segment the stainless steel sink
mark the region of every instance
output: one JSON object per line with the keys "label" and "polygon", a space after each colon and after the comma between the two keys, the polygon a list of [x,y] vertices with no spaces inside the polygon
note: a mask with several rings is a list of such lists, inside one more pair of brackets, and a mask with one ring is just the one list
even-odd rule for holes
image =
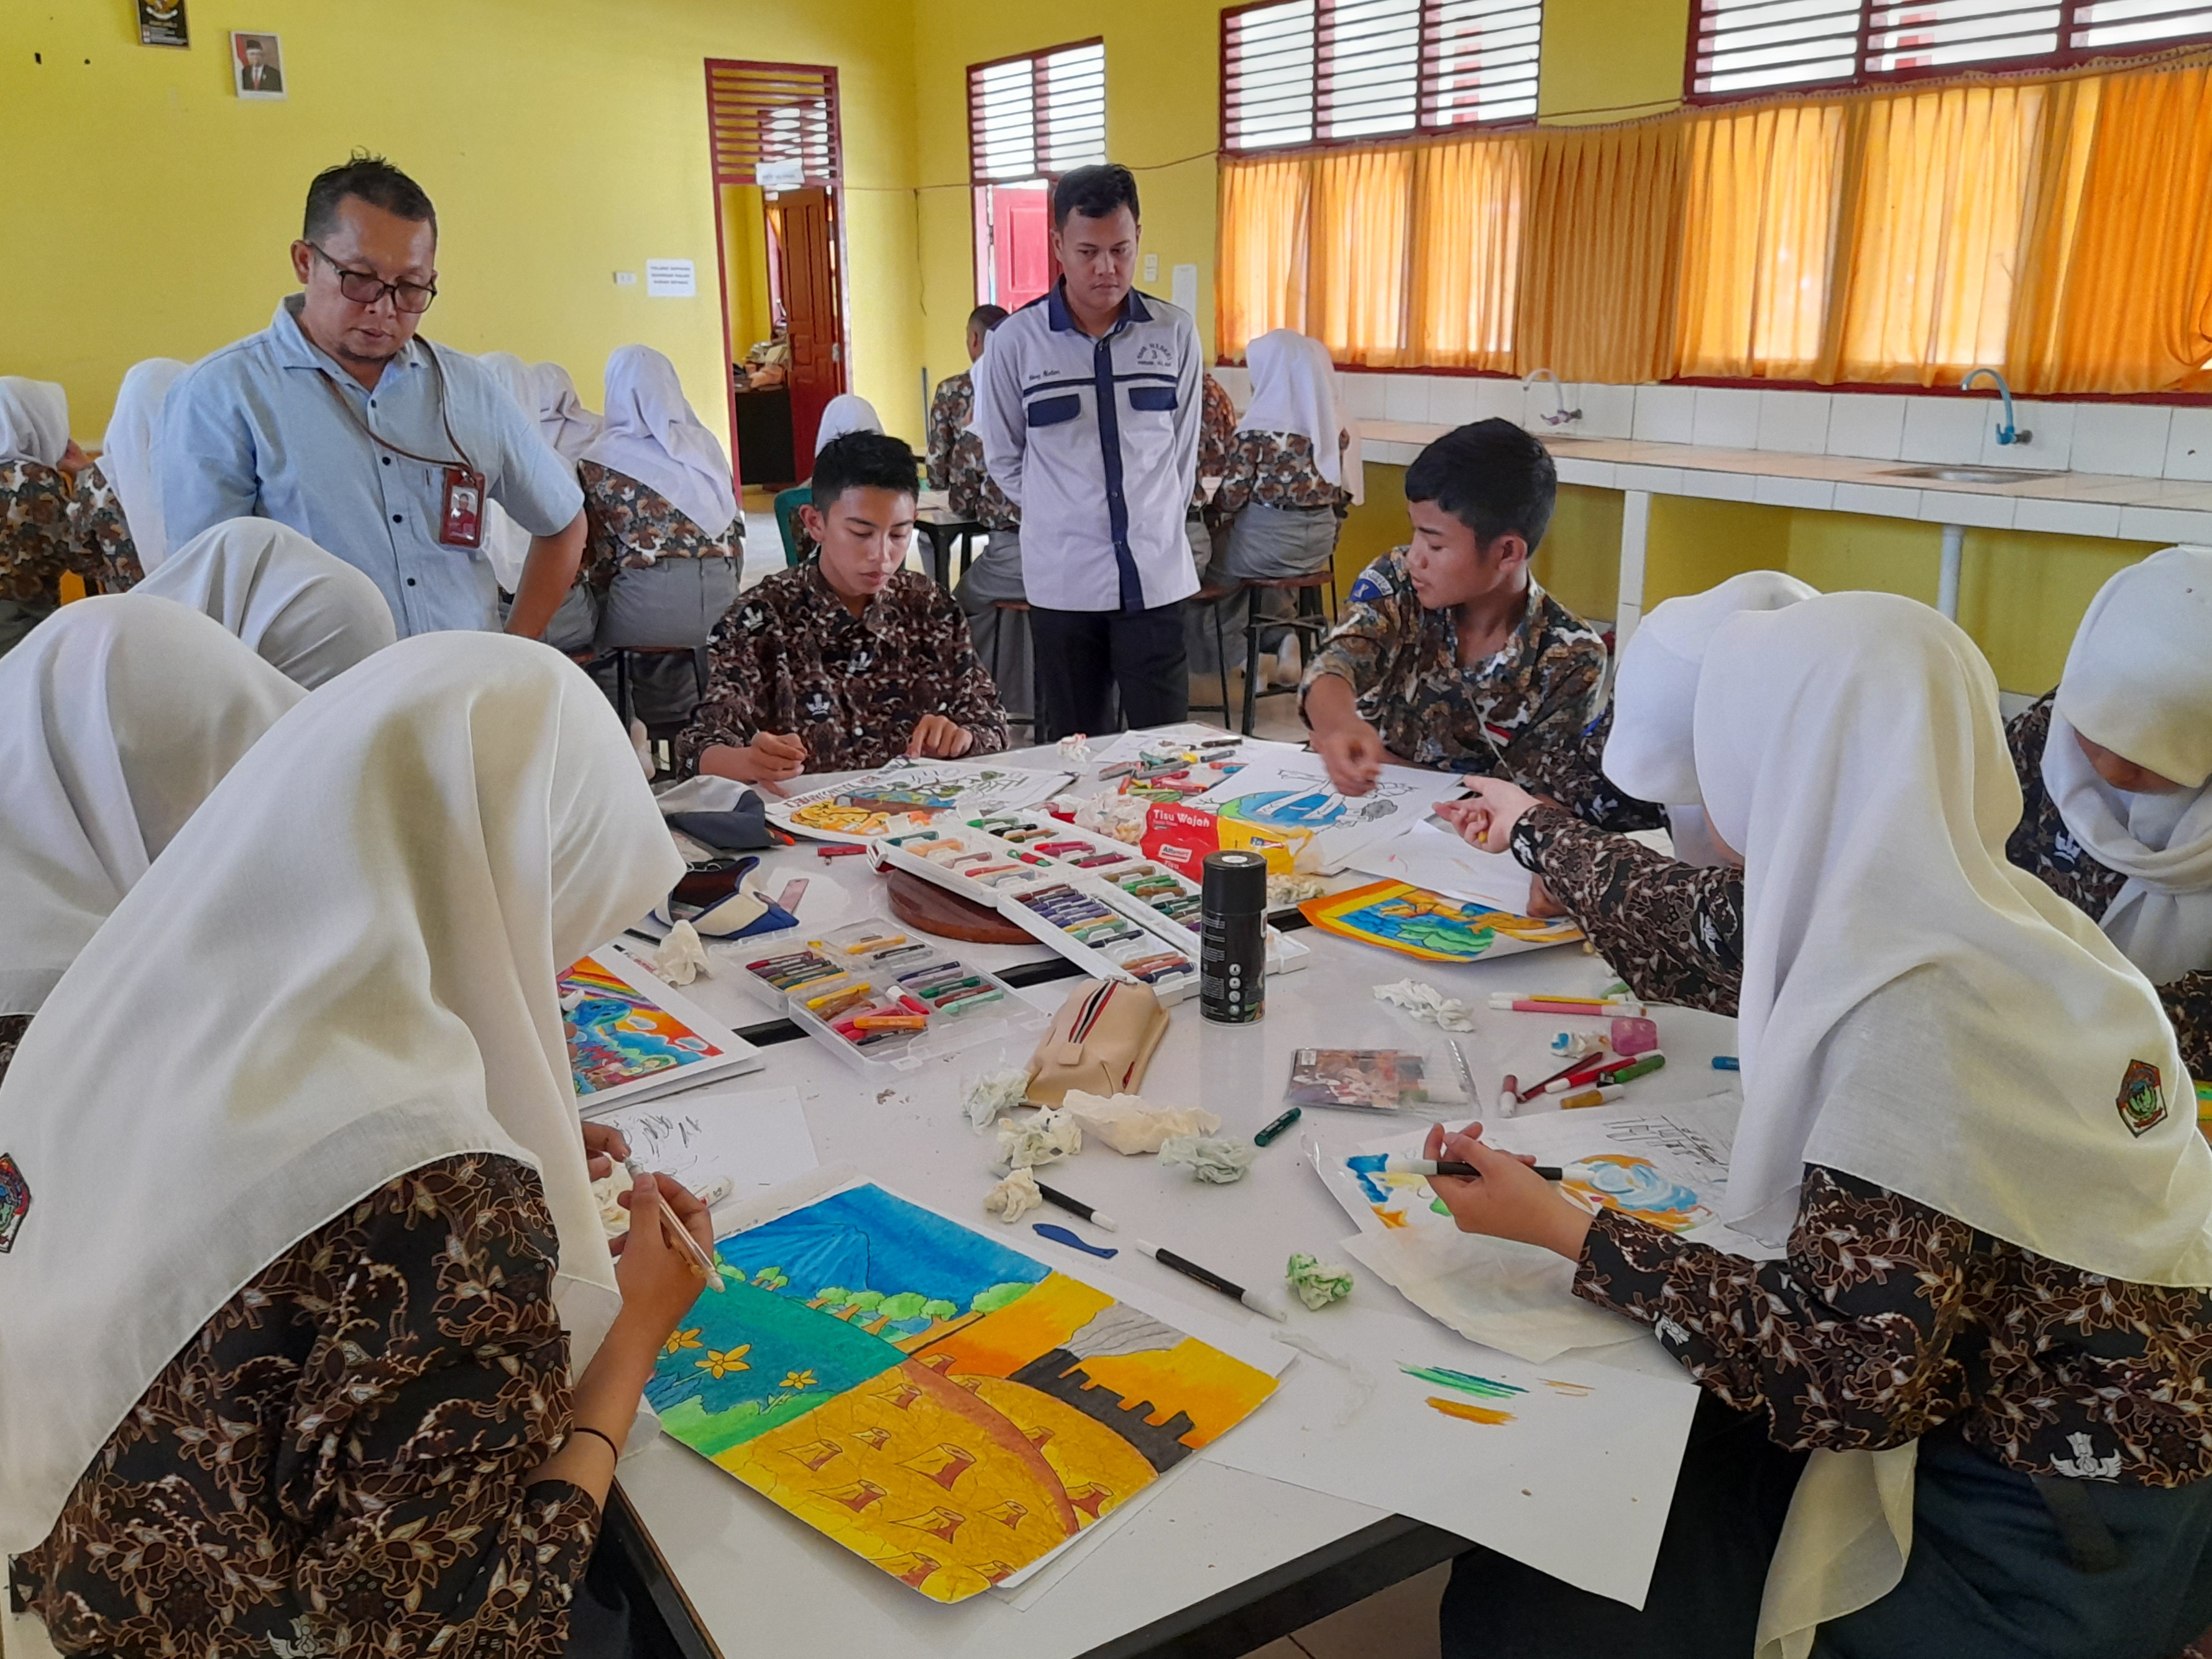
{"label": "stainless steel sink", "polygon": [[2063,476],[2060,471],[2007,468],[1972,465],[1911,466],[1885,470],[1884,476],[1960,483],[2003,484]]}

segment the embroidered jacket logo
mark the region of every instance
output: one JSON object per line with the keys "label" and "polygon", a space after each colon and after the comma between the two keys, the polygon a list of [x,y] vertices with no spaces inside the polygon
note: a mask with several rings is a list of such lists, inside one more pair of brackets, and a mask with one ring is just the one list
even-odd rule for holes
{"label": "embroidered jacket logo", "polygon": [[1166,367],[1173,364],[1175,355],[1173,345],[1166,341],[1152,341],[1142,344],[1137,352],[1136,360],[1140,367]]}
{"label": "embroidered jacket logo", "polygon": [[2121,1118],[2132,1134],[2139,1136],[2164,1121],[2168,1113],[2158,1066],[2136,1059],[2128,1065],[2116,1103]]}

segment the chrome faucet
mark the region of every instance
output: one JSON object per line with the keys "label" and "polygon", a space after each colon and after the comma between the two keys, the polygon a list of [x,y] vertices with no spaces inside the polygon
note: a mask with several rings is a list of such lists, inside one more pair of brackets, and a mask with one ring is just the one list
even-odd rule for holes
{"label": "chrome faucet", "polygon": [[1993,380],[2002,400],[2002,415],[1996,428],[1996,441],[2001,446],[2027,445],[2031,441],[2032,432],[2015,427],[2013,395],[2008,382],[2001,372],[1994,368],[1977,367],[1970,371],[1960,384],[1962,392],[1970,387],[1978,378],[1986,375]]}
{"label": "chrome faucet", "polygon": [[1578,408],[1571,410],[1565,406],[1563,386],[1553,370],[1548,368],[1540,368],[1525,377],[1524,385],[1532,386],[1540,380],[1548,380],[1555,387],[1555,411],[1541,413],[1540,417],[1547,425],[1555,427],[1579,421],[1583,418],[1583,411]]}

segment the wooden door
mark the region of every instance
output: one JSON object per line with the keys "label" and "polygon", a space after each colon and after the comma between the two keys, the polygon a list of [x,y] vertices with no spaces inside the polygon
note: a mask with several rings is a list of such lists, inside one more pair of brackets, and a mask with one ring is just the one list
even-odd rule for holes
{"label": "wooden door", "polygon": [[789,384],[794,455],[805,476],[809,476],[820,417],[826,404],[845,389],[842,321],[837,282],[834,202],[830,190],[816,187],[781,192],[776,203],[782,263],[782,297],[787,315],[790,350]]}

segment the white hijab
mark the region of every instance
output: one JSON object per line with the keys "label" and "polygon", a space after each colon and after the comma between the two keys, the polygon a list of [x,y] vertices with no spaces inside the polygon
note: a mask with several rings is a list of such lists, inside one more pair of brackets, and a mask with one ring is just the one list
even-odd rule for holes
{"label": "white hijab", "polygon": [[568,371],[557,363],[545,362],[534,364],[530,371],[536,395],[535,406],[542,433],[558,454],[572,464],[580,459],[604,425],[603,417],[585,407]]}
{"label": "white hijab", "polygon": [[1816,589],[1782,572],[1759,570],[1738,574],[1701,593],[1668,599],[1650,611],[1620,653],[1613,695],[1613,724],[1602,758],[1602,771],[1613,783],[1635,799],[1665,805],[1676,858],[1693,866],[1715,866],[1726,861],[1724,851],[1714,838],[1699,795],[1692,736],[1693,715],[1700,667],[1713,631],[1738,612],[1776,611],[1816,596]]}
{"label": "white hijab", "polygon": [[60,385],[11,375],[0,375],[0,462],[30,461],[52,468],[58,466],[70,441],[66,392]]}
{"label": "white hijab", "polygon": [[738,509],[728,459],[714,434],[701,423],[685,398],[674,366],[663,354],[641,345],[627,345],[611,353],[605,370],[606,412],[601,431],[583,450],[581,459],[599,463],[657,490],[710,537],[720,537],[736,518]]}
{"label": "white hijab", "polygon": [[1318,343],[1293,330],[1278,327],[1249,341],[1246,358],[1252,378],[1252,397],[1237,428],[1240,431],[1298,434],[1311,442],[1318,470],[1329,483],[1341,487],[1345,473],[1339,437],[1345,427],[1335,394],[1334,368]]}
{"label": "white hijab", "polygon": [[[1963,632],[1926,605],[1893,595],[1848,592],[1729,620],[1713,634],[1696,697],[1698,776],[1717,830],[1746,855],[1745,947],[1739,1026],[1745,1105],[1734,1146],[1723,1219],[1774,1243],[1787,1236],[1807,1162],[1847,1172],[2055,1261],[2136,1283],[2212,1287],[2212,1152],[2197,1130],[2192,1086],[2154,989],[2086,916],[2004,856],[2022,805],[1987,660]],[[2154,1068],[2154,1122],[2131,1122],[2121,1105],[2137,1066]]]}
{"label": "white hijab", "polygon": [[834,397],[823,408],[817,433],[814,453],[817,457],[829,443],[855,432],[882,433],[883,426],[871,402],[855,394],[847,393]]}
{"label": "white hijab", "polygon": [[0,659],[0,1014],[35,1013],[67,967],[230,768],[302,693],[206,617],[136,593],[93,597],[59,609]]}
{"label": "white hijab", "polygon": [[[510,593],[517,591],[533,538],[508,515],[497,501],[486,501],[483,547],[500,588]],[[538,410],[538,391],[532,368],[516,355],[503,350],[479,354],[478,360],[506,391],[525,418],[544,429]]]}
{"label": "white hijab", "polygon": [[312,690],[393,641],[398,635],[389,606],[373,580],[301,534],[270,520],[246,517],[222,521],[185,544],[133,592],[175,601],[210,617],[288,678]]}
{"label": "white hijab", "polygon": [[[2184,546],[2166,549],[2112,577],[2094,599],[2075,637],[2059,685],[2041,763],[2043,780],[2070,834],[2096,861],[2128,878],[2101,918],[2100,927],[2155,984],[2212,968],[2212,550]],[[2184,787],[2165,794],[2122,793],[2100,779],[2075,738],[2077,733]]]}
{"label": "white hijab", "polygon": [[0,1279],[0,1553],[22,1551],[42,1539],[82,1471],[155,1376],[243,1285],[301,1238],[392,1177],[446,1157],[480,1152],[522,1160],[538,1170],[559,1239],[561,1280],[615,1294],[615,1279],[587,1179],[556,987],[557,973],[663,897],[683,868],[613,710],[583,672],[542,644],[487,633],[446,632],[406,639],[301,703],[232,773],[57,986],[0,1087],[0,1133],[33,1198]]}
{"label": "white hijab", "polygon": [[168,553],[155,447],[161,431],[163,405],[170,385],[189,366],[177,359],[156,356],[137,363],[124,375],[104,437],[99,463],[103,475],[113,489],[143,569],[149,574],[159,567]]}

